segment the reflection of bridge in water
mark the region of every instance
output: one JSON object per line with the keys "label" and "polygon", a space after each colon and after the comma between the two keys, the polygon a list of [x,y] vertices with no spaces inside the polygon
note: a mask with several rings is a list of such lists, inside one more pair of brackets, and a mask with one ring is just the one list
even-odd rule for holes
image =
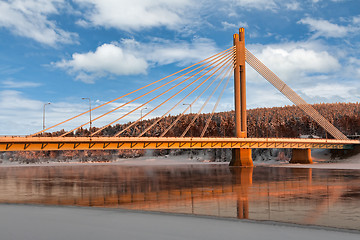
{"label": "reflection of bridge in water", "polygon": [[[311,163],[311,148],[344,149],[360,144],[360,140],[350,140],[311,106],[307,103],[248,50],[245,46],[245,28],[240,28],[239,33],[233,35],[233,46],[221,52],[172,74],[94,108],[86,111],[43,130],[26,137],[0,137],[0,151],[30,151],[63,150],[153,149],[210,148],[233,148],[231,165],[240,166],[253,166],[251,148],[292,148],[292,163]],[[246,62],[249,65],[306,114],[335,139],[309,139],[305,140],[284,138],[248,138],[247,131],[246,90]],[[233,72],[234,78],[234,108],[235,136],[226,136],[231,138],[205,138],[209,126],[223,94],[227,87]],[[89,114],[90,120],[70,130],[61,129],[54,137],[46,137],[46,131],[52,130],[84,115]],[[218,95],[211,112],[206,119],[198,136],[191,135],[189,130],[200,123],[199,117],[209,102],[217,93]],[[108,127],[122,120],[137,111],[141,111],[148,108],[146,115],[141,113],[141,117],[125,126],[119,127],[114,134],[107,134]],[[106,116],[114,116],[115,110],[121,113],[118,118],[99,128],[92,128],[92,123]],[[185,125],[177,125],[185,114],[195,103],[199,103],[200,109],[196,114],[190,114],[191,121]],[[179,114],[167,123],[166,129],[159,129],[159,123],[184,104],[189,106]],[[158,111],[162,112],[149,127],[143,127],[143,118]],[[75,132],[89,124],[88,137],[74,138]],[[91,117],[94,110],[107,106],[113,106],[110,111],[98,113],[95,118]],[[175,128],[181,129],[182,133],[170,134]],[[114,104],[119,100],[123,101],[129,98],[129,102]],[[183,103],[190,100],[190,104]],[[206,101],[202,97],[207,96]],[[156,129],[153,133],[150,129]],[[128,107],[133,110],[125,109]]]}
{"label": "reflection of bridge in water", "polygon": [[268,220],[341,227],[350,225],[354,229],[360,229],[357,225],[360,220],[360,215],[354,212],[355,221],[342,214],[351,208],[360,209],[359,200],[359,186],[360,176],[358,172],[336,170],[334,171],[303,169],[273,168],[230,168],[222,166],[132,167],[120,167],[112,165],[104,166],[83,166],[44,167],[0,168],[0,202],[88,206],[169,212],[262,220]]}

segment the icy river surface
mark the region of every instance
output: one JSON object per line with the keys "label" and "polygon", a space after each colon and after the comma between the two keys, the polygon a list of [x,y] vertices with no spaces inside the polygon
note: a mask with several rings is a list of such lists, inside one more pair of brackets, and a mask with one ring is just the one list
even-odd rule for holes
{"label": "icy river surface", "polygon": [[360,169],[326,169],[258,166],[253,168],[236,168],[223,164],[194,164],[146,166],[128,166],[112,164],[96,165],[78,165],[7,167],[0,167],[0,203],[14,203],[29,204],[86,206],[108,208],[118,208],[136,210],[211,216],[226,218],[233,218],[282,222],[316,226],[322,226],[346,229],[360,230]]}

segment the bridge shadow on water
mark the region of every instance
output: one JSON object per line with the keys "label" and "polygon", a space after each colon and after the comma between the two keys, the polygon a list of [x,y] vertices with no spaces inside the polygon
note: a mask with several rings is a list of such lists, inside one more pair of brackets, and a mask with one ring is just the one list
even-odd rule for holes
{"label": "bridge shadow on water", "polygon": [[360,170],[338,170],[258,167],[252,168],[240,168],[214,164],[166,166],[123,166],[122,165],[80,165],[25,167],[6,167],[0,168],[0,203],[42,204],[49,205],[66,205],[116,208],[211,216],[242,219],[265,220],[325,226],[360,230]]}

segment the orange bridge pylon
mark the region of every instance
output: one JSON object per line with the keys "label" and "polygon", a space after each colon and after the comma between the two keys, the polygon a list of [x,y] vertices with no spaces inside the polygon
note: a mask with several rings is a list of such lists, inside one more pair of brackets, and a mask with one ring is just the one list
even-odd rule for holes
{"label": "orange bridge pylon", "polygon": [[[234,71],[234,85],[235,127],[235,137],[240,138],[247,138],[247,126],[246,103],[246,82],[245,59],[245,31],[244,27],[239,29],[239,34],[233,34],[233,44],[235,48]],[[232,152],[232,159],[229,166],[253,166],[252,156],[251,149],[247,148],[234,148]]]}

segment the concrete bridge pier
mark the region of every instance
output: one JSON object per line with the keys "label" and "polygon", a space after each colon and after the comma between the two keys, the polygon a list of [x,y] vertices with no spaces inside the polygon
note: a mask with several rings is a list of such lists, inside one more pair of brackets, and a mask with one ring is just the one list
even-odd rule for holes
{"label": "concrete bridge pier", "polygon": [[292,149],[292,155],[291,159],[289,163],[293,163],[308,164],[312,164],[313,162],[311,156],[311,149]]}
{"label": "concrete bridge pier", "polygon": [[251,167],[253,166],[252,153],[251,149],[243,148],[235,148],[237,149],[232,149],[232,158],[230,163],[229,166],[236,166],[247,167]]}

